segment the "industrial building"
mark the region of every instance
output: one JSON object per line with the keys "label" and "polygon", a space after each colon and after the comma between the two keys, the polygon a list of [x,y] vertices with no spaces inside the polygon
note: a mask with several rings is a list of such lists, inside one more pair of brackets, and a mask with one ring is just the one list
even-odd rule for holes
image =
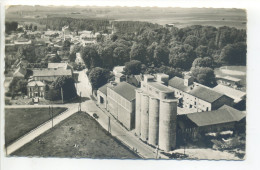
{"label": "industrial building", "polygon": [[122,123],[122,125],[128,129],[128,130],[132,130],[135,126],[135,91],[136,87],[129,84],[125,82],[111,82],[99,88],[97,92],[97,104],[102,108],[104,108],[112,114],[118,121]]}
{"label": "industrial building", "polygon": [[184,109],[185,107],[190,113],[193,112],[199,112],[215,110],[226,104],[227,105],[232,106],[234,101],[233,99],[224,94],[218,92],[210,88],[197,83],[193,82],[193,78],[189,76],[185,76],[184,79],[177,77],[170,79],[168,84],[170,88],[174,89],[174,94],[179,100],[179,101]]}
{"label": "industrial building", "polygon": [[173,150],[176,146],[176,127],[177,105],[177,101],[174,97],[174,90],[164,85],[168,82],[169,76],[164,74],[157,74],[156,78],[151,75],[144,75],[141,84],[141,88],[136,89],[136,104],[135,131],[137,136],[142,140],[149,143],[150,145],[157,146],[161,149],[167,151]]}

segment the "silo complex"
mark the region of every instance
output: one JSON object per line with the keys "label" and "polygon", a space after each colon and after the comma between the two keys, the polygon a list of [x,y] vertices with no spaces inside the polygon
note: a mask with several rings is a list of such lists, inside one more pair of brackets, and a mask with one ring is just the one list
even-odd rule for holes
{"label": "silo complex", "polygon": [[141,131],[141,102],[142,90],[138,89],[136,89],[136,111],[135,126],[135,131],[137,136],[140,137]]}
{"label": "silo complex", "polygon": [[149,96],[147,94],[143,93],[142,92],[141,99],[141,138],[143,141],[147,141],[148,137],[148,133],[149,121]]}
{"label": "silo complex", "polygon": [[166,151],[169,151],[175,148],[176,144],[176,126],[177,108],[177,100],[161,100],[160,103],[160,110],[159,129],[159,148]]}
{"label": "silo complex", "polygon": [[158,99],[154,97],[150,97],[149,102],[149,130],[148,143],[155,146],[158,144],[159,130],[159,99]]}
{"label": "silo complex", "polygon": [[176,144],[176,128],[177,106],[177,101],[174,97],[174,91],[170,88],[163,84],[167,84],[166,80],[168,80],[168,76],[160,73],[157,77],[158,81],[155,81],[153,76],[149,75],[144,75],[144,79],[141,82],[141,88],[136,91],[136,132],[137,136],[141,138],[141,140],[146,141],[151,145],[155,146],[159,146],[159,149],[169,151],[175,148]]}

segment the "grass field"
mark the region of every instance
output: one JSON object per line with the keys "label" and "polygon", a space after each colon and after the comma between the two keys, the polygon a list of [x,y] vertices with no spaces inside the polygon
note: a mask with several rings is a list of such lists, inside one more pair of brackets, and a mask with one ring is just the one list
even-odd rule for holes
{"label": "grass field", "polygon": [[105,158],[132,159],[136,159],[140,157],[138,156],[122,144],[108,133],[91,117],[86,113],[77,113],[60,123],[60,124],[49,130],[12,154],[14,156],[26,156],[49,157],[66,157],[89,158],[99,158],[103,159]]}
{"label": "grass field", "polygon": [[[5,109],[5,143],[7,146],[30,131],[50,119],[49,110],[49,108],[27,108],[11,109],[7,108],[9,109]],[[54,116],[55,116],[61,113],[67,109],[68,108],[53,108]]]}

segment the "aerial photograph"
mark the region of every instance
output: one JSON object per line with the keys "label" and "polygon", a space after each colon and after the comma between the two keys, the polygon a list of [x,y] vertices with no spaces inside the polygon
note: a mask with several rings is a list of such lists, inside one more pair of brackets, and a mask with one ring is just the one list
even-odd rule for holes
{"label": "aerial photograph", "polygon": [[4,116],[4,153],[6,157],[53,158],[125,159],[210,160],[246,160],[246,150],[247,46],[247,14],[245,9],[227,8],[188,8],[136,7],[60,6],[35,6],[15,5],[5,7],[4,74],[4,97],[5,101]]}

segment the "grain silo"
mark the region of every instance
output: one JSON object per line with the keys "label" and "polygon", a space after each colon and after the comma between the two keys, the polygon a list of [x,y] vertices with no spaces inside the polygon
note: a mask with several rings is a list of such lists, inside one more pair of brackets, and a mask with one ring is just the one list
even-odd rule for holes
{"label": "grain silo", "polygon": [[142,93],[141,98],[141,138],[143,141],[147,141],[148,137],[148,132],[149,122],[148,118],[149,120],[149,98],[148,94]]}
{"label": "grain silo", "polygon": [[135,131],[137,136],[140,137],[141,131],[141,102],[142,90],[138,89],[136,89],[136,108],[135,123]]}
{"label": "grain silo", "polygon": [[173,100],[167,99],[169,100],[161,100],[160,103],[160,109],[159,130],[159,148],[166,151],[170,151],[174,149],[176,145],[176,127],[177,107],[177,100]]}
{"label": "grain silo", "polygon": [[159,99],[158,99],[154,97],[150,97],[149,102],[149,128],[148,143],[155,146],[158,145],[159,129],[159,103],[160,105]]}

